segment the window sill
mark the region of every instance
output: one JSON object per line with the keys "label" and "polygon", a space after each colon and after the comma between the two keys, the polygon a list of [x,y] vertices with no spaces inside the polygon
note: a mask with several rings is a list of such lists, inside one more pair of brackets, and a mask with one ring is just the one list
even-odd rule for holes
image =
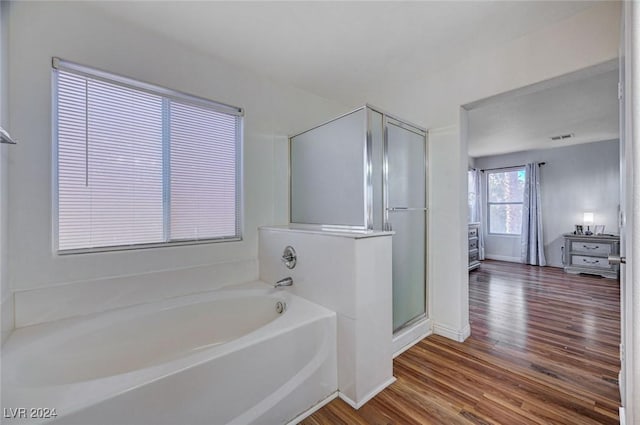
{"label": "window sill", "polygon": [[103,247],[87,248],[77,249],[59,250],[55,252],[56,255],[63,256],[77,254],[81,254],[98,253],[118,251],[126,251],[146,249],[194,245],[210,244],[224,242],[236,242],[241,241],[244,239],[240,235],[240,237],[219,238],[213,239],[192,240],[188,241],[175,241],[163,243],[156,243],[144,244]]}

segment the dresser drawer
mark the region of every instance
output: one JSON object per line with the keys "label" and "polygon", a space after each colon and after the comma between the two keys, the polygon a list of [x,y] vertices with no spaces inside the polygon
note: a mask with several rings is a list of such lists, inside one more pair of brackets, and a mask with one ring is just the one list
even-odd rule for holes
{"label": "dresser drawer", "polygon": [[565,272],[575,274],[579,274],[583,273],[588,274],[599,275],[606,278],[615,279],[619,279],[619,266],[608,262],[607,255],[614,255],[619,253],[619,244],[620,238],[616,235],[577,235],[568,233],[563,235],[564,241],[562,256]]}
{"label": "dresser drawer", "polygon": [[479,236],[478,235],[478,229],[475,227],[470,227],[468,230],[468,237],[470,238]]}
{"label": "dresser drawer", "polygon": [[478,239],[476,238],[472,239],[469,239],[469,250],[477,249],[478,247]]}
{"label": "dresser drawer", "polygon": [[571,265],[575,266],[588,267],[600,268],[609,269],[610,267],[609,263],[607,258],[594,257],[575,255],[571,255]]}
{"label": "dresser drawer", "polygon": [[612,253],[612,246],[610,243],[594,242],[572,241],[571,244],[571,252],[583,252],[590,255],[608,255]]}
{"label": "dresser drawer", "polygon": [[480,260],[479,259],[479,253],[477,249],[476,249],[472,251],[469,251],[469,263]]}

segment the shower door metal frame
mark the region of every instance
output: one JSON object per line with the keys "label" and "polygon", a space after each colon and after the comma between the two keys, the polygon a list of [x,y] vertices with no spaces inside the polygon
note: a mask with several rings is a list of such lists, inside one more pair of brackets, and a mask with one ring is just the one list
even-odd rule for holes
{"label": "shower door metal frame", "polygon": [[427,317],[429,312],[428,261],[428,236],[429,196],[428,173],[429,168],[427,147],[429,131],[408,121],[399,118],[377,107],[367,104],[299,133],[293,135],[288,138],[288,152],[289,156],[288,167],[289,191],[289,222],[291,222],[293,204],[291,188],[292,187],[291,156],[293,138],[358,112],[364,109],[364,134],[363,155],[364,169],[363,178],[364,210],[363,225],[344,225],[313,223],[292,223],[298,225],[329,230],[360,231],[372,231],[376,227],[373,219],[374,211],[378,206],[374,205],[373,192],[373,142],[370,117],[366,111],[370,110],[382,115],[383,138],[382,145],[382,230],[386,231],[391,230],[389,224],[389,211],[407,210],[415,208],[390,209],[388,193],[389,193],[388,126],[393,125],[412,132],[424,138],[424,162],[425,206],[419,209],[424,211],[424,281],[425,295],[423,299],[423,313],[413,318],[394,331],[396,333]]}
{"label": "shower door metal frame", "polygon": [[[428,316],[428,260],[428,216],[429,212],[428,203],[429,188],[428,183],[428,157],[427,150],[428,132],[423,129],[382,112],[383,116],[383,133],[384,137],[383,142],[383,230],[392,231],[389,220],[389,212],[410,211],[420,210],[424,212],[424,271],[424,283],[425,295],[423,301],[423,308],[424,312],[410,319],[398,328],[393,330],[394,334],[409,327]],[[388,126],[393,125],[416,134],[423,137],[424,167],[424,182],[425,186],[424,201],[424,208],[403,208],[389,207],[389,162],[388,149],[389,143]]]}
{"label": "shower door metal frame", "polygon": [[[288,137],[288,161],[289,199],[288,218],[290,223],[303,226],[308,226],[311,228],[321,228],[325,230],[360,231],[369,231],[374,230],[373,217],[373,199],[372,195],[373,191],[372,170],[372,140],[369,128],[369,122],[367,113],[368,105],[360,107],[301,132]],[[293,139],[298,136],[344,118],[362,110],[364,111],[363,128],[364,132],[363,157],[363,194],[364,210],[363,225],[348,225],[317,223],[300,223],[291,221],[293,204],[292,201],[292,172],[291,168],[292,148]]]}

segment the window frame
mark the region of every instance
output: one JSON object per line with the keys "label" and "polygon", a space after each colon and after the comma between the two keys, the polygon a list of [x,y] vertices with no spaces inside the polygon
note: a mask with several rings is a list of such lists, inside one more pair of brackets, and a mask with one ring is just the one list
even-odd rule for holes
{"label": "window frame", "polygon": [[486,188],[487,228],[487,234],[492,236],[515,237],[521,237],[521,233],[518,234],[506,233],[491,232],[491,205],[524,205],[524,193],[523,196],[523,201],[517,202],[491,202],[489,198],[489,174],[522,171],[526,173],[526,167],[522,166],[515,166],[513,167],[507,167],[488,170],[485,174],[486,184]]}
{"label": "window frame", "polygon": [[[51,77],[52,109],[51,121],[52,126],[52,248],[54,255],[63,255],[104,252],[135,250],[142,249],[243,241],[244,232],[244,183],[243,179],[244,113],[243,108],[222,103],[126,77],[98,69],[63,60],[53,56]],[[217,112],[236,116],[236,140],[235,177],[236,235],[221,237],[183,240],[166,240],[162,242],[66,249],[59,249],[59,186],[58,111],[58,71],[63,71],[163,97],[163,101],[173,100],[212,110]],[[171,213],[166,196],[163,201],[164,234],[167,230],[166,225]],[[168,179],[169,168],[163,165],[162,174],[162,185],[165,193],[169,190]],[[167,141],[163,140],[163,150],[167,149],[168,145]]]}

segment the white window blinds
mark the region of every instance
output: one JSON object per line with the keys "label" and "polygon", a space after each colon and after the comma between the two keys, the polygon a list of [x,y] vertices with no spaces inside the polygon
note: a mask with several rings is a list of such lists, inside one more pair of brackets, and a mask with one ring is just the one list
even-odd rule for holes
{"label": "white window blinds", "polygon": [[237,218],[235,202],[237,196],[235,184],[236,168],[236,144],[237,122],[235,117],[177,102],[172,102],[170,111],[171,159],[170,175],[171,185],[171,238],[177,240],[223,237],[234,234],[237,224]]}
{"label": "white window blinds", "polygon": [[57,235],[58,249],[61,253],[155,245],[189,241],[240,239],[240,182],[241,110],[96,71],[94,76],[87,68],[54,61],[58,65],[54,72],[55,88],[54,92],[57,159]]}

